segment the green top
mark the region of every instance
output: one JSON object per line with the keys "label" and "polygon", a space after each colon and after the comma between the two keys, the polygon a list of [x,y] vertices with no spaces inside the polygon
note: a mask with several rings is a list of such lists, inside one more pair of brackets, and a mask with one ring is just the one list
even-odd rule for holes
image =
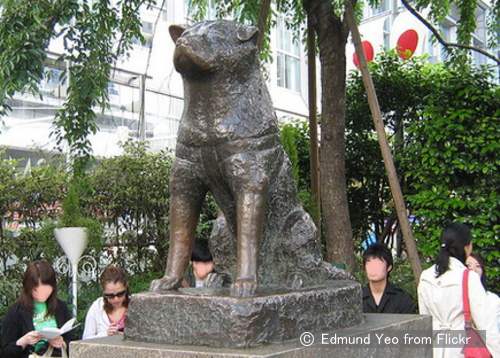
{"label": "green top", "polygon": [[[47,302],[38,302],[34,301],[33,318],[33,322],[35,330],[38,331],[48,327],[57,328],[57,323],[54,316],[48,316]],[[43,347],[44,347],[48,340],[43,339],[35,344],[34,349],[36,353]]]}

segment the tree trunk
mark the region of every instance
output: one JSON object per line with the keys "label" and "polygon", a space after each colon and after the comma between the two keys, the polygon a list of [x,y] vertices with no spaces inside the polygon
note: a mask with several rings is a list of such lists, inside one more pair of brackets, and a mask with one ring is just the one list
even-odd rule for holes
{"label": "tree trunk", "polygon": [[326,259],[331,262],[338,263],[345,263],[351,272],[355,267],[354,249],[347,197],[345,162],[345,107],[346,65],[345,50],[348,34],[347,26],[335,15],[329,0],[304,0],[304,7],[313,24],[318,37],[321,67],[322,95],[321,143],[320,161],[321,201],[322,216],[327,250]]}
{"label": "tree trunk", "polygon": [[271,5],[271,0],[262,0],[259,13],[258,26],[259,32],[257,40],[257,47],[259,51],[261,51],[263,46],[264,36],[266,32],[269,28],[268,24]]}
{"label": "tree trunk", "polygon": [[316,43],[314,29],[312,25],[310,17],[308,17],[307,24],[307,39],[308,61],[308,92],[309,114],[309,126],[310,148],[310,171],[311,189],[314,206],[314,220],[318,230],[318,237],[321,238],[321,218],[320,183],[319,149],[318,143],[317,114],[316,72]]}

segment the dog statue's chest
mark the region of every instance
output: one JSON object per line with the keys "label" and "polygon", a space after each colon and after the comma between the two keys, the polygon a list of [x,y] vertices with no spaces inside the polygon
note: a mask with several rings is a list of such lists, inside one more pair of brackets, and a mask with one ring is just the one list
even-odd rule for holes
{"label": "dog statue's chest", "polygon": [[[249,138],[253,138],[265,135],[276,130],[275,125],[272,120],[266,120],[262,116],[254,115],[252,110],[249,110],[241,115],[232,114],[225,117],[211,116],[207,113],[200,113],[196,116],[190,115],[183,116],[179,125],[178,140],[185,145],[192,146],[205,146],[216,145],[227,142]],[[246,118],[244,120],[240,119],[242,115]]]}

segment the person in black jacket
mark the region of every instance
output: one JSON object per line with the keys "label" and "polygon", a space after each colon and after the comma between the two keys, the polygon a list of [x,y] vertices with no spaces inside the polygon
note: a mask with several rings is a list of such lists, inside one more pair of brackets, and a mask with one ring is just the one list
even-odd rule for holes
{"label": "person in black jacket", "polygon": [[368,281],[368,285],[363,288],[363,313],[416,313],[417,308],[410,296],[403,290],[389,282],[389,274],[393,267],[393,259],[390,250],[384,245],[377,243],[370,246],[363,254],[363,265]]}
{"label": "person in black jacket", "polygon": [[55,348],[54,355],[60,354],[65,342],[67,347],[71,337],[70,331],[62,337],[60,336],[47,341],[36,331],[50,327],[60,327],[70,319],[71,315],[66,304],[57,298],[57,287],[55,271],[48,262],[41,260],[29,264],[23,278],[23,288],[21,294],[16,303],[11,306],[3,320],[1,338],[1,349],[3,357],[14,358],[27,358],[31,352],[43,354],[50,345]]}

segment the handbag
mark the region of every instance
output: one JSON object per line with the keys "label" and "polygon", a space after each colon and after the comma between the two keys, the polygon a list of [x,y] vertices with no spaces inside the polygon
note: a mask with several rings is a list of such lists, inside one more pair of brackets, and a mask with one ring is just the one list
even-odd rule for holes
{"label": "handbag", "polygon": [[[53,347],[49,345],[49,346],[43,355],[40,355],[36,353],[32,353],[27,357],[30,358],[41,358],[52,357],[54,347]],[[66,344],[64,341],[63,346],[61,349],[61,357],[64,358],[69,358],[69,356],[66,349]]]}
{"label": "handbag", "polygon": [[469,269],[465,269],[463,276],[462,291],[463,289],[463,308],[464,314],[465,330],[467,341],[463,349],[464,358],[492,358],[491,354],[487,348],[485,343],[481,336],[475,329],[472,324],[470,309],[470,306],[468,290],[468,285]]}

